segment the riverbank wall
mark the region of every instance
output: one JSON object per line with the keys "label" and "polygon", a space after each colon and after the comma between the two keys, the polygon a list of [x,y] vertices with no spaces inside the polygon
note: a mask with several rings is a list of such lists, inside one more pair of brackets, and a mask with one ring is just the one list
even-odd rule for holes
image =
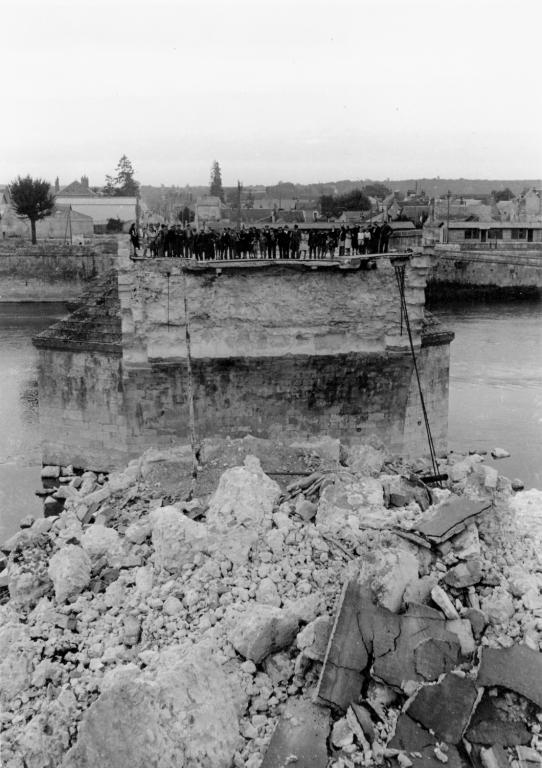
{"label": "riverbank wall", "polygon": [[426,290],[428,302],[435,303],[461,299],[466,300],[539,298],[542,294],[542,245],[532,244],[526,249],[525,245],[495,249],[469,247],[454,243],[443,245],[434,245],[436,258],[435,263],[430,272]]}
{"label": "riverbank wall", "polygon": [[53,241],[49,242],[45,241],[34,245],[17,241],[0,241],[0,302],[26,302],[61,301],[77,299],[95,278],[105,273],[113,267],[118,248],[117,238],[95,238],[91,243],[83,245],[69,245]]}
{"label": "riverbank wall", "polygon": [[[75,314],[43,333],[34,341],[39,350],[40,421],[43,440],[43,460],[47,463],[72,464],[101,471],[112,469],[150,447],[166,448],[190,436],[189,375],[193,397],[197,438],[213,435],[239,437],[247,434],[291,440],[326,434],[352,444],[376,434],[391,449],[408,454],[426,454],[426,437],[414,368],[405,327],[401,322],[400,301],[394,269],[388,259],[379,259],[377,269],[364,269],[362,264],[287,264],[259,263],[187,267],[172,259],[130,260],[125,253],[114,270],[89,292]],[[435,443],[444,450],[447,430],[449,345],[453,335],[426,325],[424,291],[432,257],[422,252],[411,256],[405,275],[405,291],[422,383]],[[187,348],[187,319],[191,346],[190,361]]]}

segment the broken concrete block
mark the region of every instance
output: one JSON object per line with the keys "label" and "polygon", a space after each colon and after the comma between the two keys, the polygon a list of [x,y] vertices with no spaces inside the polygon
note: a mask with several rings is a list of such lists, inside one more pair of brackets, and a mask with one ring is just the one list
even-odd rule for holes
{"label": "broken concrete block", "polygon": [[542,654],[529,648],[525,645],[515,645],[509,648],[501,649],[483,648],[481,654],[481,662],[478,674],[478,684],[485,686],[500,686],[516,692],[530,700],[538,706],[542,708]]}
{"label": "broken concrete block", "polygon": [[[397,721],[394,736],[388,744],[388,748],[405,751],[415,768],[442,768],[442,763],[435,754],[438,739],[412,719],[406,714],[401,714]],[[455,746],[449,746],[446,755],[448,759],[446,764],[448,768],[462,768],[463,763]],[[391,760],[394,765],[401,765],[396,757]]]}
{"label": "broken concrete block", "polygon": [[501,587],[493,590],[492,594],[482,599],[481,603],[481,607],[491,624],[496,625],[505,623],[513,616],[515,611],[512,597],[508,591]]}
{"label": "broken concrete block", "polygon": [[347,453],[346,463],[352,472],[360,476],[370,476],[377,477],[381,471],[386,457],[385,452],[368,444],[349,446]]}
{"label": "broken concrete block", "polygon": [[230,635],[230,641],[238,653],[257,664],[267,656],[289,646],[295,638],[298,628],[298,619],[288,612],[274,606],[255,603],[240,618]]}
{"label": "broken concrete block", "polygon": [[520,768],[540,768],[542,765],[542,757],[538,751],[530,747],[519,746],[516,748],[516,752],[519,762]]}
{"label": "broken concrete block", "polygon": [[265,577],[267,578],[262,579],[256,590],[256,601],[263,604],[273,605],[280,608],[281,600],[276,586],[272,579]]}
{"label": "broken concrete block", "polygon": [[306,500],[301,500],[296,504],[295,511],[305,522],[309,522],[316,516],[317,510],[317,506],[310,501]]}
{"label": "broken concrete block", "polygon": [[444,578],[445,583],[452,587],[459,589],[474,585],[480,582],[482,575],[482,568],[480,559],[476,558],[467,560],[449,569]]}
{"label": "broken concrete block", "polygon": [[47,465],[41,468],[40,477],[43,479],[57,479],[60,475],[60,467],[52,465]]}
{"label": "broken concrete block", "polygon": [[397,616],[381,608],[374,614],[372,639],[374,656],[373,673],[375,677],[400,690],[406,681],[424,682],[424,677],[416,671],[415,650],[418,645],[429,638],[444,640],[452,644],[457,643],[457,636],[446,630],[446,624],[440,612],[423,605],[410,605],[405,615]]}
{"label": "broken concrete block", "polygon": [[452,496],[436,508],[428,510],[414,528],[435,543],[442,543],[461,531],[476,517],[491,506],[491,502],[487,500],[481,501],[473,501],[461,496]]}
{"label": "broken concrete block", "polygon": [[343,717],[336,721],[333,726],[331,734],[331,742],[338,750],[353,743],[354,739],[354,733],[348,721],[347,717]]}
{"label": "broken concrete block", "polygon": [[510,768],[510,762],[504,748],[498,745],[493,745],[495,746],[486,749],[481,747],[480,753],[480,757],[483,767],[484,768]]}
{"label": "broken concrete block", "polygon": [[81,768],[85,766],[103,766],[109,768],[146,768],[150,766],[211,766],[223,768],[232,765],[234,754],[240,743],[238,712],[233,674],[228,675],[203,646],[172,646],[158,655],[152,669],[141,671],[134,665],[119,666],[108,674],[100,688],[100,695],[85,711],[78,728],[77,740],[62,762],[62,768]]}
{"label": "broken concrete block", "polygon": [[280,497],[281,490],[278,484],[264,473],[261,467],[259,459],[254,456],[246,456],[243,467],[236,467],[226,470],[221,477],[217,488],[210,500],[206,518],[209,526],[214,526],[219,530],[224,529],[236,524],[241,524],[255,528],[260,526],[266,515],[270,516],[276,501]]}
{"label": "broken concrete block", "polygon": [[438,585],[438,578],[434,575],[427,575],[408,584],[403,595],[403,602],[407,605],[414,603],[424,604],[429,600],[433,588]]}
{"label": "broken concrete block", "polygon": [[342,530],[349,522],[349,518],[354,517],[362,524],[368,521],[382,524],[386,520],[383,520],[383,488],[381,482],[374,478],[359,478],[340,475],[340,477],[335,477],[333,483],[326,486],[321,494],[315,520],[317,524],[332,530]]}
{"label": "broken concrete block", "polygon": [[505,458],[510,457],[511,454],[505,449],[498,447],[491,449],[491,456],[495,459],[501,459]]}
{"label": "broken concrete block", "polygon": [[437,739],[453,744],[459,744],[471,718],[478,695],[476,686],[470,679],[450,673],[445,675],[441,682],[434,685],[426,685],[419,690],[406,711],[408,716],[420,723],[423,727],[433,731]]}
{"label": "broken concrete block", "polygon": [[437,585],[431,591],[431,597],[435,604],[439,606],[447,619],[458,619],[459,615],[451,600],[441,587]]}
{"label": "broken concrete block", "polygon": [[364,678],[364,672],[370,660],[370,641],[362,636],[364,619],[366,623],[367,639],[372,633],[372,614],[375,610],[366,589],[353,579],[343,587],[316,691],[318,701],[345,711],[352,702],[358,700]]}
{"label": "broken concrete block", "polygon": [[330,710],[302,698],[288,699],[286,707],[271,739],[269,746],[261,764],[261,768],[277,768],[291,764],[299,768],[325,768],[328,762],[327,741],[330,729]]}
{"label": "broken concrete block", "polygon": [[309,658],[318,661],[324,660],[333,624],[333,620],[327,616],[322,616],[309,623],[297,636],[296,643],[299,649]]}
{"label": "broken concrete block", "polygon": [[427,681],[436,681],[443,673],[448,672],[456,668],[459,662],[459,658],[460,646],[458,642],[430,638],[420,643],[414,650],[416,672]]}
{"label": "broken concrete block", "polygon": [[461,655],[464,657],[469,657],[473,655],[476,649],[476,646],[473,635],[472,627],[468,619],[457,619],[453,620],[448,620],[446,623],[447,630],[455,635],[458,640],[460,645]]}
{"label": "broken concrete block", "polygon": [[208,531],[205,525],[192,520],[183,514],[175,506],[166,506],[152,511],[149,516],[152,528],[152,539],[155,552],[155,563],[157,567],[173,573],[181,571],[183,566],[187,563],[193,562],[195,556],[205,550],[208,544]]}
{"label": "broken concrete block", "polygon": [[63,547],[53,555],[49,562],[48,574],[53,582],[57,601],[62,602],[69,597],[76,595],[83,591],[90,581],[91,571],[91,561],[84,549],[78,546],[70,544]]}
{"label": "broken concrete block", "polygon": [[466,560],[480,556],[481,550],[480,541],[478,533],[478,529],[475,523],[471,523],[462,531],[450,539],[448,543],[452,546],[453,553],[459,560]]}
{"label": "broken concrete block", "polygon": [[367,556],[363,561],[359,578],[360,583],[369,585],[375,599],[378,604],[394,613],[398,612],[402,605],[404,592],[408,585],[418,580],[418,560],[412,553],[401,549],[386,548],[378,550],[371,559]]}
{"label": "broken concrete block", "polygon": [[486,745],[500,745],[504,747],[528,744],[533,736],[523,722],[511,720],[507,718],[504,711],[495,705],[495,699],[486,692],[483,696],[475,711],[465,735],[466,739],[473,744]]}
{"label": "broken concrete block", "polygon": [[488,623],[487,618],[483,611],[475,608],[468,608],[463,616],[470,621],[472,629],[475,639],[479,639],[482,635],[484,630]]}

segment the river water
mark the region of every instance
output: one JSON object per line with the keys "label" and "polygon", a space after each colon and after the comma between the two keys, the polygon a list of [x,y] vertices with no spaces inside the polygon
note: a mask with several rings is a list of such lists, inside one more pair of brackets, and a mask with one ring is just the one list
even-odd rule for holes
{"label": "river water", "polygon": [[33,492],[40,487],[40,476],[41,460],[38,427],[37,363],[37,350],[32,346],[31,338],[67,313],[63,303],[0,303],[0,542],[17,530],[19,520],[30,513],[37,517],[41,512],[43,506]]}
{"label": "river water", "polygon": [[[451,347],[449,447],[455,450],[505,448],[511,452],[511,457],[494,463],[501,473],[511,478],[520,477],[528,487],[542,488],[542,301],[469,305],[451,305],[431,310],[457,335]],[[30,339],[65,313],[64,304],[0,304],[0,542],[16,530],[20,519],[29,513],[39,515],[42,507],[33,491],[40,486],[39,468],[41,464],[38,429],[37,376],[37,353]]]}

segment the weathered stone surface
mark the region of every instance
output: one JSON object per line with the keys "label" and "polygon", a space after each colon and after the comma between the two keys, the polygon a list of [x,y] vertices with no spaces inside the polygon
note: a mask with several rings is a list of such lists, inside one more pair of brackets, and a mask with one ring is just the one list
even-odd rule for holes
{"label": "weathered stone surface", "polygon": [[477,707],[465,735],[469,742],[481,745],[500,745],[505,747],[527,744],[531,741],[531,733],[524,723],[506,718],[505,710],[496,706],[494,698],[485,693]]}
{"label": "weathered stone surface", "polygon": [[340,477],[336,477],[334,483],[326,486],[320,496],[316,518],[316,523],[332,529],[341,529],[348,524],[350,516],[360,523],[375,521],[381,523],[385,517],[385,511],[383,507],[383,487],[379,480],[372,478],[356,478],[355,476],[341,475]]}
{"label": "weathered stone surface", "polygon": [[8,618],[6,623],[0,627],[0,702],[5,705],[21,692],[27,689],[30,684],[32,672],[32,661],[34,654],[33,644],[29,637],[24,626]]}
{"label": "weathered stone surface", "polygon": [[444,578],[445,583],[455,588],[464,588],[479,583],[482,576],[481,560],[477,559],[469,559],[449,569]]}
{"label": "weathered stone surface", "polygon": [[377,603],[395,613],[399,611],[402,605],[404,592],[408,585],[417,581],[418,577],[418,560],[413,554],[402,549],[395,549],[390,548],[377,550],[372,557],[368,556],[364,558],[359,578],[361,583],[367,584],[370,588]]}
{"label": "weathered stone surface", "polygon": [[[404,750],[415,768],[442,768],[442,762],[435,753],[437,742],[435,737],[406,714],[401,714],[396,724],[395,733],[388,746],[393,749]],[[462,768],[463,763],[456,748],[449,745],[446,754],[448,759],[446,765],[450,768]],[[394,765],[402,765],[395,757],[392,761]]]}
{"label": "weathered stone surface", "polygon": [[470,679],[449,673],[439,683],[422,687],[418,692],[408,707],[407,714],[426,728],[432,730],[438,739],[453,744],[459,743],[469,723],[477,697],[477,690],[475,685]]}
{"label": "weathered stone surface", "polygon": [[288,701],[284,712],[274,732],[267,751],[261,764],[261,768],[277,768],[291,764],[299,768],[326,768],[328,761],[327,740],[330,729],[330,713],[328,709],[301,698],[295,698]]}
{"label": "weathered stone surface", "polygon": [[377,477],[381,470],[386,457],[384,450],[375,448],[369,444],[364,444],[360,445],[351,445],[347,451],[346,464],[354,474],[361,476],[370,476]]}
{"label": "weathered stone surface", "polygon": [[492,593],[481,600],[481,607],[491,624],[497,625],[506,623],[514,614],[514,603],[512,597],[508,591],[501,587],[497,587]]}
{"label": "weathered stone surface", "polygon": [[461,654],[464,658],[472,656],[476,649],[471,623],[467,618],[459,618],[461,619],[448,620],[446,623],[447,630],[455,635],[460,644]]}
{"label": "weathered stone surface", "polygon": [[122,549],[120,539],[116,530],[107,527],[103,525],[93,524],[86,529],[81,539],[81,545],[91,558],[105,556],[111,566],[118,561],[122,553]]}
{"label": "weathered stone surface", "polygon": [[502,746],[498,745],[494,745],[493,747],[485,748],[480,748],[480,757],[483,768],[510,768],[511,763],[506,752]]}
{"label": "weathered stone surface", "polygon": [[286,611],[270,605],[254,604],[239,619],[234,629],[230,633],[230,640],[237,652],[258,664],[267,656],[289,646],[294,639],[298,629],[298,621],[294,616]]}
{"label": "weathered stone surface", "polygon": [[374,665],[374,676],[399,689],[408,681],[424,682],[425,678],[416,670],[415,648],[422,642],[429,639],[442,640],[453,645],[457,642],[457,636],[447,630],[445,621],[439,612],[425,605],[410,605],[405,615],[397,616],[382,609],[376,615],[376,621],[373,633]]}
{"label": "weathered stone surface", "polygon": [[[373,620],[372,615],[375,609],[366,590],[356,581],[350,581],[344,585],[337,610],[317,688],[316,694],[320,702],[346,711],[352,701],[357,701],[363,684],[365,670],[370,660],[370,638],[372,631]],[[360,621],[360,611],[362,621],[367,620],[367,640],[363,636],[364,628]]]}
{"label": "weathered stone surface", "polygon": [[433,588],[438,585],[438,578],[434,575],[427,575],[409,583],[406,588],[403,597],[403,602],[407,605],[414,603],[426,603],[429,599]]}
{"label": "weathered stone surface", "polygon": [[47,466],[42,467],[40,475],[42,479],[57,479],[60,475],[60,466],[47,465]]}
{"label": "weathered stone surface", "polygon": [[324,603],[323,597],[320,592],[313,592],[305,596],[300,597],[294,600],[284,600],[283,607],[296,616],[299,621],[307,623],[313,621],[321,611]]}
{"label": "weathered stone surface", "polygon": [[235,467],[228,470],[223,474],[216,490],[210,500],[207,515],[207,523],[219,529],[224,529],[236,524],[242,524],[253,528],[258,527],[263,523],[265,516],[270,516],[274,506],[281,492],[280,488],[277,483],[266,475],[261,468],[259,459],[252,456],[247,456],[243,467]]}
{"label": "weathered stone surface", "polygon": [[194,557],[206,549],[208,542],[208,534],[206,526],[192,520],[180,512],[176,507],[169,506],[155,509],[149,514],[152,528],[152,540],[155,551],[155,562],[157,567],[173,573],[180,571],[185,563],[193,562]]}
{"label": "weathered stone surface", "polygon": [[459,662],[459,656],[460,646],[458,642],[430,638],[417,645],[414,651],[416,672],[428,681],[436,681],[442,673],[448,672],[456,668]]}
{"label": "weathered stone surface", "polygon": [[53,555],[49,563],[48,574],[53,582],[56,599],[61,603],[68,598],[76,595],[83,591],[90,581],[91,569],[91,561],[84,548],[70,544],[65,546]]}
{"label": "weathered stone surface", "polygon": [[258,531],[241,525],[231,527],[229,530],[220,530],[212,529],[209,533],[207,545],[209,553],[216,559],[226,559],[230,561],[235,565],[241,565],[247,563],[251,551],[258,541]]}
{"label": "weathered stone surface", "polygon": [[542,765],[542,757],[539,751],[533,748],[524,746],[516,746],[516,752],[520,767],[521,768],[540,768]]}
{"label": "weathered stone surface", "polygon": [[280,607],[281,603],[281,599],[276,586],[272,579],[265,577],[260,583],[257,588],[255,597],[256,597],[257,602]]}
{"label": "weathered stone surface", "polygon": [[510,452],[505,449],[498,447],[491,449],[491,456],[495,459],[501,459],[506,458],[511,456]]}
{"label": "weathered stone surface", "polygon": [[471,624],[473,634],[476,639],[480,638],[487,624],[487,618],[483,611],[475,608],[468,608],[463,616],[468,619]]}
{"label": "weathered stone surface", "polygon": [[472,501],[463,497],[453,496],[438,506],[427,511],[415,526],[417,530],[435,543],[439,543],[447,540],[454,536],[483,511],[490,508],[491,502],[487,501]]}
{"label": "weathered stone surface", "polygon": [[125,537],[130,543],[137,544],[142,544],[151,535],[152,529],[150,519],[146,518],[130,524],[125,531]]}
{"label": "weathered stone surface", "polygon": [[306,500],[301,500],[296,506],[295,511],[304,521],[308,522],[313,519],[316,515],[317,511],[317,506],[310,501]]}
{"label": "weathered stone surface", "polygon": [[529,648],[525,645],[515,645],[509,648],[501,649],[483,648],[481,654],[481,662],[478,675],[478,684],[485,686],[501,686],[516,692],[534,702],[537,706],[542,707],[542,654]]}
{"label": "weathered stone surface", "polygon": [[140,672],[135,666],[120,667],[108,677],[100,695],[83,716],[76,744],[65,757],[61,768],[92,768],[101,765],[111,768],[170,768],[174,766],[205,766],[209,768],[229,768],[239,739],[238,715],[230,681],[221,668],[200,646],[188,649],[177,647],[161,653],[155,670]]}
{"label": "weathered stone surface", "polygon": [[323,661],[325,656],[333,624],[333,620],[327,616],[322,616],[309,623],[297,636],[296,643],[299,649],[309,658],[319,661]]}
{"label": "weathered stone surface", "polygon": [[454,555],[459,559],[465,560],[479,556],[481,551],[478,533],[478,529],[475,523],[471,523],[462,531],[450,539],[449,542],[452,547]]}
{"label": "weathered stone surface", "polygon": [[439,606],[439,607],[448,619],[458,619],[459,615],[449,597],[441,587],[437,585],[431,591],[431,597],[434,603]]}

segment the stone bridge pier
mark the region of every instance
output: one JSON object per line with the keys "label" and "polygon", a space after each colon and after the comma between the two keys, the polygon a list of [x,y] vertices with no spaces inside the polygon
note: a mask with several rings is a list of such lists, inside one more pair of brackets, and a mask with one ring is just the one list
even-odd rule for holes
{"label": "stone bridge pier", "polygon": [[[117,267],[90,291],[80,308],[68,319],[43,332],[34,342],[40,351],[40,411],[44,461],[66,463],[102,470],[114,468],[152,446],[163,448],[189,439],[187,323],[190,341],[190,356],[197,437],[251,434],[288,440],[327,434],[349,443],[362,442],[374,434],[393,451],[407,455],[428,453],[427,443],[408,338],[401,317],[399,292],[393,265],[385,255],[376,260],[375,268],[366,260],[276,263],[272,262],[191,263],[175,259],[130,260],[126,249],[118,255]],[[449,362],[449,345],[453,335],[428,322],[425,311],[425,287],[433,256],[422,250],[408,257],[405,272],[405,294],[426,404],[436,446],[445,449],[447,429]]]}

